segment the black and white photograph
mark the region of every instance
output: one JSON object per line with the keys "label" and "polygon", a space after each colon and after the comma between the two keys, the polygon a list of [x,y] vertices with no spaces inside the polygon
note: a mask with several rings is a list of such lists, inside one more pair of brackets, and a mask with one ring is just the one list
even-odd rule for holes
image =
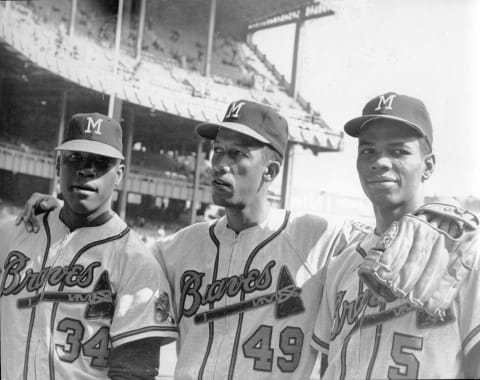
{"label": "black and white photograph", "polygon": [[476,107],[480,102],[480,1],[467,0],[0,0],[0,379],[5,380],[86,379],[139,380],[251,380],[480,379],[480,117]]}

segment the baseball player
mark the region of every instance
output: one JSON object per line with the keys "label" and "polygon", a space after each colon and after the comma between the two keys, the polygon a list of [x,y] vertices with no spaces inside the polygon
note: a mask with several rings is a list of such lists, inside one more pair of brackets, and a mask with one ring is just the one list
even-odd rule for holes
{"label": "baseball player", "polygon": [[288,133],[286,120],[271,108],[254,102],[240,100],[230,104],[222,123],[199,125],[196,130],[199,136],[213,141],[212,167],[213,171],[212,194],[214,203],[225,208],[227,215],[215,221],[194,224],[156,243],[156,249],[172,288],[177,321],[179,325],[180,339],[177,345],[178,360],[175,372],[175,379],[309,379],[317,355],[309,343],[320,300],[319,293],[324,275],[321,270],[330,253],[340,250],[354,237],[349,233],[353,230],[348,223],[342,226],[313,215],[297,215],[285,210],[271,208],[267,200],[268,189],[279,172],[287,144]]}
{"label": "baseball player", "polygon": [[328,357],[328,366],[324,375],[326,379],[393,378],[479,378],[480,303],[478,261],[476,256],[469,274],[453,303],[443,318],[434,317],[412,306],[404,298],[381,299],[376,297],[359,277],[357,271],[367,253],[378,243],[379,237],[390,225],[404,214],[411,213],[423,204],[424,185],[433,172],[436,160],[432,151],[433,134],[429,115],[423,102],[411,97],[390,92],[376,97],[365,105],[362,116],[349,121],[345,126],[346,133],[358,139],[357,169],[364,192],[372,202],[376,220],[375,229],[363,231],[364,236],[361,242],[352,244],[330,261],[317,322],[314,333],[313,345]]}
{"label": "baseball player", "polygon": [[158,369],[158,354],[160,345],[171,341],[177,337],[177,329],[172,312],[169,285],[158,262],[133,231],[110,208],[114,188],[120,183],[124,170],[122,150],[122,132],[119,123],[102,114],[75,114],[70,121],[64,142],[55,149],[59,152],[57,166],[64,203],[62,207],[39,216],[40,231],[36,234],[30,234],[12,222],[5,223],[0,229],[0,266],[1,270],[0,297],[1,318],[0,322],[2,379],[154,379]]}

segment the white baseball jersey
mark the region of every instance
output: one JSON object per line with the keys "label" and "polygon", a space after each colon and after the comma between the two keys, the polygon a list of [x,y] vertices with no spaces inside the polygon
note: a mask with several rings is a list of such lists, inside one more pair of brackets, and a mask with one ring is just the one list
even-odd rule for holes
{"label": "white baseball jersey", "polygon": [[349,237],[344,235],[341,226],[330,223],[324,219],[313,215],[295,216],[284,210],[272,209],[267,220],[259,225],[246,229],[237,234],[229,228],[225,216],[216,222],[195,224],[158,243],[157,250],[172,288],[174,308],[179,326],[180,338],[177,347],[178,360],[174,375],[177,380],[194,379],[217,380],[242,379],[309,379],[317,355],[310,345],[311,336],[319,305],[323,275],[321,270],[330,252],[344,247]]}
{"label": "white baseball jersey", "polygon": [[314,347],[328,355],[328,367],[325,374],[325,379],[388,379],[449,378],[464,378],[462,363],[464,356],[480,341],[480,288],[478,267],[479,263],[478,256],[473,270],[460,291],[454,304],[448,312],[444,321],[428,316],[425,312],[412,308],[405,300],[399,299],[387,303],[379,301],[359,278],[357,272],[359,266],[367,252],[376,242],[379,237],[370,232],[360,244],[353,244],[342,253],[330,261],[323,298],[313,336]]}
{"label": "white baseball jersey", "polygon": [[60,221],[59,209],[39,217],[41,228],[38,233],[27,233],[23,225],[5,224],[0,230],[0,267],[1,271],[0,296],[1,321],[0,328],[2,345],[1,356],[2,378],[11,380],[22,379],[107,379],[107,361],[110,348],[143,338],[154,337],[177,338],[177,329],[170,311],[170,292],[168,283],[158,262],[133,231],[116,215],[102,226],[78,228],[72,232]]}

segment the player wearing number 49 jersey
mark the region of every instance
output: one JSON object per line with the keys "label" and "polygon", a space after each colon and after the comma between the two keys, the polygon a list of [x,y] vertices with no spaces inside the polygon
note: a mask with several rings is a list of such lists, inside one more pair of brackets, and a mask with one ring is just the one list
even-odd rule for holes
{"label": "player wearing number 49 jersey", "polygon": [[353,238],[351,226],[347,223],[344,229],[320,217],[309,215],[295,215],[287,211],[271,208],[267,200],[267,190],[279,171],[288,139],[287,122],[270,107],[240,99],[230,105],[222,123],[197,126],[198,135],[213,140],[212,166],[213,170],[212,197],[215,204],[225,207],[227,215],[211,223],[200,223],[189,227],[156,244],[156,250],[172,288],[174,306],[181,336],[177,345],[178,358],[174,379],[290,379],[304,380],[309,378],[316,359],[315,351],[310,347],[310,340],[319,305],[323,274],[322,269],[330,253],[340,249]]}
{"label": "player wearing number 49 jersey", "polygon": [[118,123],[101,114],[78,114],[71,119],[64,143],[57,148],[60,152],[57,163],[64,206],[39,217],[40,231],[35,234],[27,233],[23,227],[8,223],[0,227],[0,267],[1,271],[0,294],[1,363],[2,379],[105,379],[154,378],[158,371],[158,347],[177,337],[177,330],[171,313],[170,288],[158,263],[139,238],[110,208],[112,191],[122,178],[121,129]]}
{"label": "player wearing number 49 jersey", "polygon": [[180,339],[177,343],[178,359],[174,379],[309,379],[316,359],[316,353],[309,345],[320,301],[319,289],[323,286],[324,274],[321,270],[327,259],[328,253],[340,250],[360,232],[347,222],[342,228],[319,217],[305,214],[295,215],[285,210],[271,209],[268,218],[260,224],[244,230],[237,234],[229,228],[225,217],[213,223],[196,224],[157,244],[157,249],[171,284],[180,332]]}

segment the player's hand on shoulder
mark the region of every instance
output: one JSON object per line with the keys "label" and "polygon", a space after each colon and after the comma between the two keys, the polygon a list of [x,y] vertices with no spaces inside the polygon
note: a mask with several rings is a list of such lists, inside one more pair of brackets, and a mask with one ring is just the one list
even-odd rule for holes
{"label": "player's hand on shoulder", "polygon": [[39,231],[40,227],[36,217],[36,215],[41,214],[59,207],[62,205],[62,202],[58,199],[48,194],[34,192],[26,202],[24,206],[23,212],[18,216],[15,222],[16,226],[23,222],[25,228],[27,232],[33,232],[37,233]]}

